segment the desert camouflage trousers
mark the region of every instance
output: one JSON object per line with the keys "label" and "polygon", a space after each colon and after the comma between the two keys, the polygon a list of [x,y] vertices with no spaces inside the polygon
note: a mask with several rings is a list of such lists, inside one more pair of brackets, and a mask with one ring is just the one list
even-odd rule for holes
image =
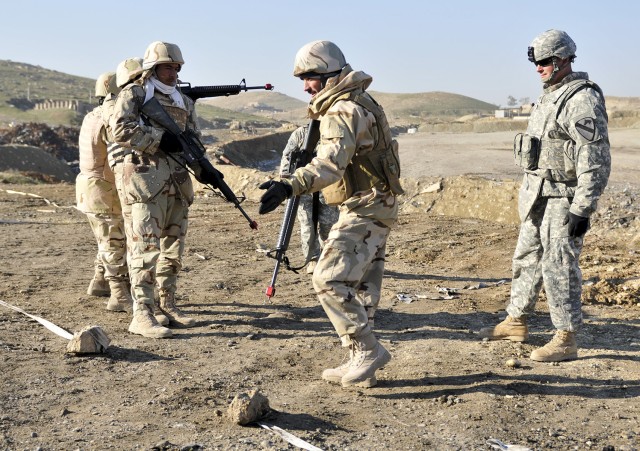
{"label": "desert camouflage trousers", "polygon": [[527,219],[521,224],[519,236],[512,263],[513,275],[510,302],[506,310],[511,317],[533,314],[540,290],[544,286],[552,322],[555,328],[559,330],[576,331],[582,322],[581,300],[582,282],[582,274],[578,264],[584,238],[571,238],[568,233],[568,225],[564,224],[569,211],[570,199],[541,197],[536,200]]}
{"label": "desert camouflage trousers", "polygon": [[314,231],[313,216],[313,195],[301,195],[299,207],[297,213],[297,217],[300,227],[302,254],[306,261],[317,260],[332,227],[338,219],[339,214],[337,206],[328,206],[324,201],[322,194],[320,192],[320,201],[318,207],[318,229]]}
{"label": "desert camouflage trousers", "polygon": [[372,332],[368,323],[368,317],[365,307],[377,307],[380,299],[384,269],[386,244],[391,228],[373,219],[360,217],[345,210],[341,210],[339,218],[332,228],[326,241],[313,276],[313,285],[324,310],[344,344],[348,344],[352,337],[366,336]]}
{"label": "desert camouflage trousers", "polygon": [[125,234],[124,221],[122,216],[103,213],[86,213],[89,222],[98,246],[98,250],[95,261],[95,266],[100,266],[104,268],[105,279],[115,281],[123,281],[127,280],[126,242]]}
{"label": "desert camouflage trousers", "polygon": [[155,289],[175,294],[178,274],[181,269],[188,223],[188,205],[178,194],[174,184],[169,182],[156,197],[145,203],[127,204],[123,201],[126,197],[122,174],[122,164],[117,164],[114,168],[117,189],[121,200],[127,241],[127,250],[129,266],[129,275],[134,301],[152,305],[155,298]]}

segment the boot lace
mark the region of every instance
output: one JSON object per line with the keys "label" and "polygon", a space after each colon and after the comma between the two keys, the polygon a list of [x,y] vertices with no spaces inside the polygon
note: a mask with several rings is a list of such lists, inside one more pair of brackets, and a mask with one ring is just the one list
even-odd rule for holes
{"label": "boot lace", "polygon": [[340,365],[335,369],[345,369],[349,367],[350,367],[354,354],[353,349],[353,345],[350,345],[347,353],[343,358]]}
{"label": "boot lace", "polygon": [[558,330],[555,334],[551,341],[550,340],[549,345],[555,345],[559,347],[564,347],[559,345],[564,345],[570,332],[562,330]]}
{"label": "boot lace", "polygon": [[364,348],[364,344],[354,340],[352,342],[352,357],[350,366],[354,367],[358,367],[362,365],[365,359],[366,355],[366,351]]}

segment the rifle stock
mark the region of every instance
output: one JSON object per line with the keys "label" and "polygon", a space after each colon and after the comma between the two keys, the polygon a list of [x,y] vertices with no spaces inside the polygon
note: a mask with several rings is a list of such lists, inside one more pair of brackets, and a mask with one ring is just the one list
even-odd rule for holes
{"label": "rifle stock", "polygon": [[[288,249],[295,222],[297,210],[299,205],[300,196],[292,196],[287,202],[280,232],[275,250],[267,254],[270,257],[274,258],[276,261],[270,284],[266,290],[266,295],[270,300],[275,294],[275,286],[280,267],[283,261],[289,267],[288,260],[286,253]],[[320,121],[311,119],[308,129],[302,148],[292,156],[292,171],[298,168],[306,165],[312,160],[314,152],[320,136],[319,129]]]}
{"label": "rifle stock", "polygon": [[[162,106],[155,98],[152,98],[142,106],[142,113],[159,124],[169,132],[176,135],[181,145],[182,151],[180,155],[192,170],[197,180],[213,189],[217,189],[221,192],[225,199],[234,205],[248,221],[251,228],[255,230],[259,227],[256,222],[249,217],[240,204],[241,203],[231,189],[224,180],[222,173],[215,169],[206,156],[206,150],[196,135],[189,131],[182,131],[180,128]],[[173,155],[169,154],[173,159]]]}
{"label": "rifle stock", "polygon": [[201,98],[218,97],[234,95],[238,95],[241,91],[256,90],[267,90],[272,91],[275,87],[269,83],[262,86],[246,86],[245,78],[237,85],[225,85],[203,86],[196,86],[192,87],[190,83],[180,83],[178,86],[181,92],[185,95],[191,98],[194,102]]}

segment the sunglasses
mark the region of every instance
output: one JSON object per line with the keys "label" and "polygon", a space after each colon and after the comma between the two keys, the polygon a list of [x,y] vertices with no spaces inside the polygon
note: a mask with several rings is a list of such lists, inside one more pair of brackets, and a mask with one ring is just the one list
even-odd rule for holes
{"label": "sunglasses", "polygon": [[544,67],[549,66],[553,64],[553,57],[549,57],[542,60],[536,61],[533,62],[536,67],[539,66]]}

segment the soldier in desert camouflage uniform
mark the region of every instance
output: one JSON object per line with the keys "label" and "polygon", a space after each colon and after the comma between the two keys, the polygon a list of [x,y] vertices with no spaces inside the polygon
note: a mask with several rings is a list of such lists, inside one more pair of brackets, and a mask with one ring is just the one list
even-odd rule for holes
{"label": "soldier in desert camouflage uniform", "polygon": [[[124,155],[130,151],[126,148],[121,146],[114,142],[115,139],[109,125],[109,120],[112,115],[115,106],[116,96],[112,94],[108,94],[103,103],[102,114],[107,133],[108,145],[108,162],[114,173],[116,186],[122,209],[122,214],[124,218],[125,234],[129,243],[132,239],[132,233],[130,229],[132,223],[131,218],[131,206],[126,203],[126,197],[121,183],[123,179],[122,174],[123,165],[118,164],[124,162]],[[144,72],[143,67],[143,59],[139,57],[132,57],[124,60],[118,64],[116,71],[115,81],[118,92],[127,85],[139,79]],[[165,326],[169,325],[169,318],[166,317],[159,308],[159,301],[157,295],[154,300],[154,315],[159,324]],[[130,258],[128,255],[128,262]]]}
{"label": "soldier in desert camouflage uniform", "polygon": [[[307,273],[312,274],[324,243],[328,237],[329,231],[338,218],[338,210],[336,206],[327,205],[323,195],[319,193],[318,201],[314,200],[314,195],[300,195],[300,207],[297,211],[297,218],[299,222],[303,255],[308,264]],[[280,178],[290,178],[291,156],[302,148],[309,126],[303,126],[298,128],[292,133],[282,154],[280,173]],[[314,222],[314,202],[318,202],[316,211],[317,231]]]}
{"label": "soldier in desert camouflage uniform", "polygon": [[610,171],[610,151],[604,95],[599,87],[583,72],[573,72],[571,65],[575,57],[576,45],[564,31],[549,30],[535,38],[528,50],[529,60],[534,63],[543,83],[544,91],[532,109],[526,133],[517,137],[514,150],[517,163],[524,168],[524,177],[519,196],[519,212],[522,223],[513,261],[513,278],[510,303],[507,308],[508,317],[497,326],[481,329],[481,336],[491,339],[506,339],[523,342],[528,338],[527,315],[533,313],[540,289],[544,286],[552,321],[556,331],[554,338],[547,344],[531,353],[531,360],[553,362],[577,358],[576,332],[582,323],[581,298],[582,275],[578,264],[585,234],[589,227],[589,217],[596,209],[597,202],[606,186]]}
{"label": "soldier in desert camouflage uniform", "polygon": [[[125,232],[128,240],[131,241],[131,233],[130,229],[131,221],[131,207],[126,202],[126,197],[122,188],[122,165],[118,164],[123,162],[125,153],[130,153],[128,149],[117,144],[109,123],[111,117],[114,109],[117,96],[108,96],[103,103],[102,116],[106,127],[108,144],[108,162],[114,173],[116,186],[121,203],[123,215],[125,218]],[[143,71],[142,66],[142,58],[133,57],[123,60],[118,66],[116,70],[116,85],[119,90],[142,75]]]}
{"label": "soldier in desert camouflage uniform", "polygon": [[183,160],[178,138],[141,114],[141,106],[153,96],[181,128],[198,132],[193,101],[177,89],[178,73],[184,63],[179,47],[173,44],[157,41],[148,46],[143,59],[144,73],[141,78],[123,88],[116,101],[110,125],[116,143],[125,149],[121,166],[121,184],[125,202],[131,209],[131,236],[129,269],[134,300],[134,315],[129,328],[130,332],[152,338],[163,338],[172,336],[171,330],[159,324],[153,314],[155,285],[158,285],[160,308],[174,326],[190,327],[196,322],[187,316],[175,305],[175,296],[177,277],[181,267],[188,222],[188,209],[194,198],[192,182]]}
{"label": "soldier in desert camouflage uniform", "polygon": [[380,296],[387,238],[392,226],[396,223],[398,210],[396,195],[403,193],[399,181],[399,164],[396,141],[391,139],[391,133],[383,110],[365,91],[372,81],[372,77],[363,72],[353,70],[338,47],[330,41],[314,41],[302,47],[295,56],[294,75],[304,81],[304,90],[312,96],[308,109],[311,118],[320,120],[320,140],[316,149],[317,155],[306,167],[298,168],[289,180],[264,182],[260,187],[267,190],[261,199],[260,214],[272,211],[288,196],[312,193],[322,189],[328,205],[340,205],[339,218],[329,234],[313,276],[314,288],[325,311],[344,344],[350,347],[350,360],[339,367],[325,370],[321,376],[326,380],[348,386],[372,387],[376,384],[375,371],[390,361],[391,356],[375,337],[369,324],[365,304],[376,304]]}
{"label": "soldier in desert camouflage uniform", "polygon": [[[93,295],[111,294],[106,307],[110,311],[126,311],[131,305],[132,301],[129,293],[126,254],[126,241],[121,207],[115,186],[114,174],[107,163],[107,138],[102,116],[105,107],[104,99],[118,94],[115,84],[115,73],[108,72],[101,75],[96,82],[96,95],[100,104],[85,116],[81,127],[79,140],[80,172],[76,180],[76,193],[78,209],[86,214],[98,244],[95,275],[88,289],[88,294]],[[101,283],[101,275],[106,283]]]}

